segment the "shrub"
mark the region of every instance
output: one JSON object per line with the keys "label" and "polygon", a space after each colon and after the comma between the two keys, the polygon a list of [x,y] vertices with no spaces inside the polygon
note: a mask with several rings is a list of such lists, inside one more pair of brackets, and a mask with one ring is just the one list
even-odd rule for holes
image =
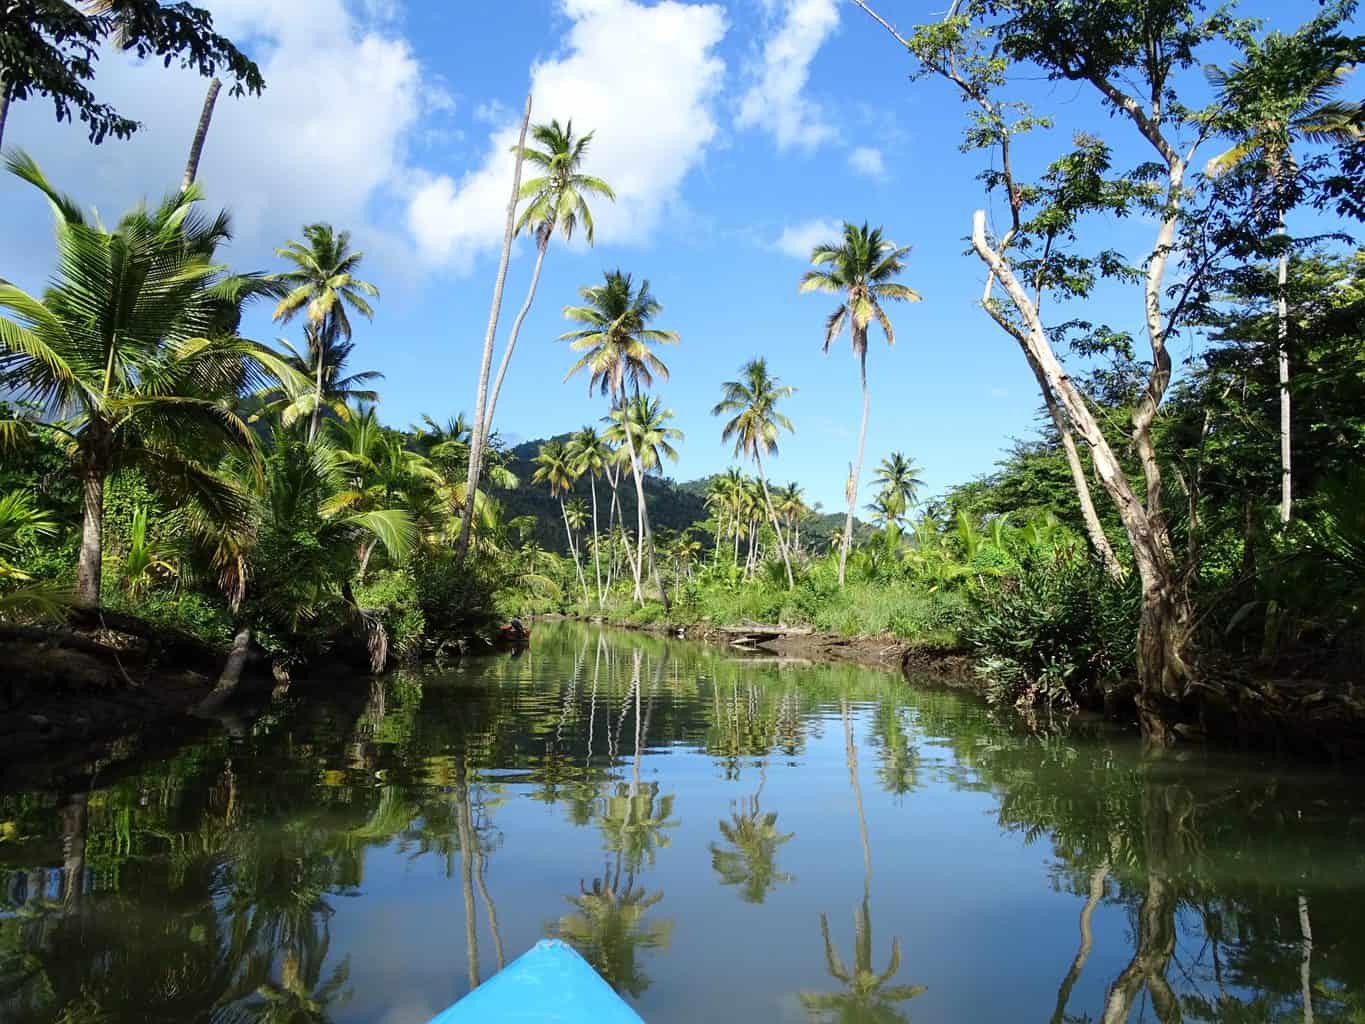
{"label": "shrub", "polygon": [[1128,673],[1135,661],[1138,602],[1136,579],[1116,585],[1099,564],[1087,557],[1058,552],[1025,556],[1015,576],[995,579],[972,590],[971,613],[963,638],[980,654],[979,670],[987,682],[987,696],[991,703],[1073,705]]}
{"label": "shrub", "polygon": [[375,572],[363,583],[355,586],[355,596],[360,606],[378,614],[388,636],[390,655],[396,661],[412,661],[420,655],[426,636],[426,619],[418,601],[417,587],[411,571],[404,569]]}

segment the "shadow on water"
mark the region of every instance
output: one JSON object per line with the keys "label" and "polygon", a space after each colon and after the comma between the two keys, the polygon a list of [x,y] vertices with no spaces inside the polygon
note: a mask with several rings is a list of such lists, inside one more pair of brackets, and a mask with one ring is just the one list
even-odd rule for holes
{"label": "shadow on water", "polygon": [[1099,730],[1034,734],[992,719],[982,707],[857,667],[751,663],[724,650],[567,625],[543,628],[527,653],[370,680],[337,680],[335,697],[281,704],[240,735],[197,740],[168,756],[71,791],[0,794],[0,1020],[15,1021],[422,1021],[547,934],[568,940],[649,1020],[959,1021],[963,1020],[1357,1022],[1365,1019],[1365,803],[1351,780],[1228,756],[1149,757],[1128,737]]}

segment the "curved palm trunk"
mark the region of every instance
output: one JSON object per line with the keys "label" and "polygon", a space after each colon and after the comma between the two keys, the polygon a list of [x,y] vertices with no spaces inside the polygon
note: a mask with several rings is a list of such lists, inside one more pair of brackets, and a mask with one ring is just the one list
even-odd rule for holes
{"label": "curved palm trunk", "polygon": [[794,578],[787,547],[783,537],[771,499],[759,453],[755,450],[755,460],[757,473],[765,499],[765,503],[771,524],[773,528],[784,564],[788,581],[789,589],[794,589]]}
{"label": "curved palm trunk", "polygon": [[[1287,290],[1289,255],[1286,249],[1279,257],[1277,277],[1277,356],[1280,397],[1280,425],[1281,489],[1280,520],[1282,524],[1289,524],[1292,516],[1292,479],[1290,371],[1288,349],[1288,309]],[[1279,216],[1278,232],[1283,240],[1286,233],[1283,211]]]}
{"label": "curved palm trunk", "polygon": [[547,235],[542,243],[538,241],[537,254],[527,295],[513,323],[505,350],[499,365],[488,400],[485,417],[483,441],[485,445],[491,433],[496,405],[519,335],[520,330],[532,306],[537,289],[538,283],[549,242]]}
{"label": "curved palm trunk", "polygon": [[577,576],[582,589],[585,603],[589,600],[586,582],[574,537],[567,515],[567,510],[561,495],[559,502],[566,532],[566,537],[570,553],[574,560]]}
{"label": "curved palm trunk", "polygon": [[0,80],[0,147],[3,147],[5,125],[11,101],[10,87]]}
{"label": "curved palm trunk", "polygon": [[[659,589],[661,602],[667,614],[670,610],[670,601],[657,566],[652,532],[647,510],[643,481],[643,472],[629,428],[623,430],[626,440],[634,478],[639,512],[640,534],[640,541],[643,551],[648,557],[649,570]],[[637,569],[637,591],[642,595],[640,581],[643,576],[643,563]]]}
{"label": "curved palm trunk", "polygon": [[605,604],[605,596],[602,586],[602,580],[600,550],[600,535],[598,527],[598,500],[595,482],[595,474],[590,474],[590,484],[592,503],[593,542],[593,552],[596,590],[598,598],[599,609]]}
{"label": "curved palm trunk", "polygon": [[851,469],[846,489],[848,508],[839,559],[838,584],[841,588],[845,585],[847,557],[851,546],[854,519],[869,416],[870,397],[867,380],[866,363],[866,327],[859,328],[855,322],[850,323],[854,333],[861,333],[861,345],[856,346],[859,350],[860,373],[863,401],[858,446],[855,461]]}
{"label": "curved palm trunk", "polygon": [[531,113],[532,97],[527,95],[514,164],[513,183],[506,216],[504,236],[481,360],[474,422],[471,431],[466,493],[469,497],[464,506],[456,549],[456,560],[463,560],[468,552],[473,515],[473,498],[479,487],[487,426],[486,419],[492,356],[514,231],[516,210],[520,191],[524,148]]}
{"label": "curved palm trunk", "polygon": [[215,76],[210,82],[190,150],[181,186],[182,193],[189,189],[196,179],[204,145],[211,121],[217,97],[223,83]]}

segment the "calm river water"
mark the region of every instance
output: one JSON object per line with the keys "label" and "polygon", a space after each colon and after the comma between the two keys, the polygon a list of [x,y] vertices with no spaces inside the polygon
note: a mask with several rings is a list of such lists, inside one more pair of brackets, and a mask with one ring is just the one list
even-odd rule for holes
{"label": "calm river water", "polygon": [[338,685],[276,709],[241,735],[198,740],[157,762],[116,766],[86,791],[0,795],[0,1021],[421,1023],[545,935],[576,946],[649,1022],[1292,1021],[1365,1022],[1365,789],[1354,779],[1235,756],[1180,755],[1146,759],[1130,734],[1093,729],[1046,736],[994,718],[980,704],[875,671],[740,657],[727,650],[564,624],[541,626],[528,652]]}

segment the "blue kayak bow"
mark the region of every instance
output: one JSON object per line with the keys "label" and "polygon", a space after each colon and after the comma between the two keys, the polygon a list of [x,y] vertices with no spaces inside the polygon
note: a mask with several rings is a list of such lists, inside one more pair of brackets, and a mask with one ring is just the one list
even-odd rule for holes
{"label": "blue kayak bow", "polygon": [[504,969],[431,1020],[429,1024],[567,1024],[645,1024],[642,1020],[575,950],[560,940],[543,940]]}

